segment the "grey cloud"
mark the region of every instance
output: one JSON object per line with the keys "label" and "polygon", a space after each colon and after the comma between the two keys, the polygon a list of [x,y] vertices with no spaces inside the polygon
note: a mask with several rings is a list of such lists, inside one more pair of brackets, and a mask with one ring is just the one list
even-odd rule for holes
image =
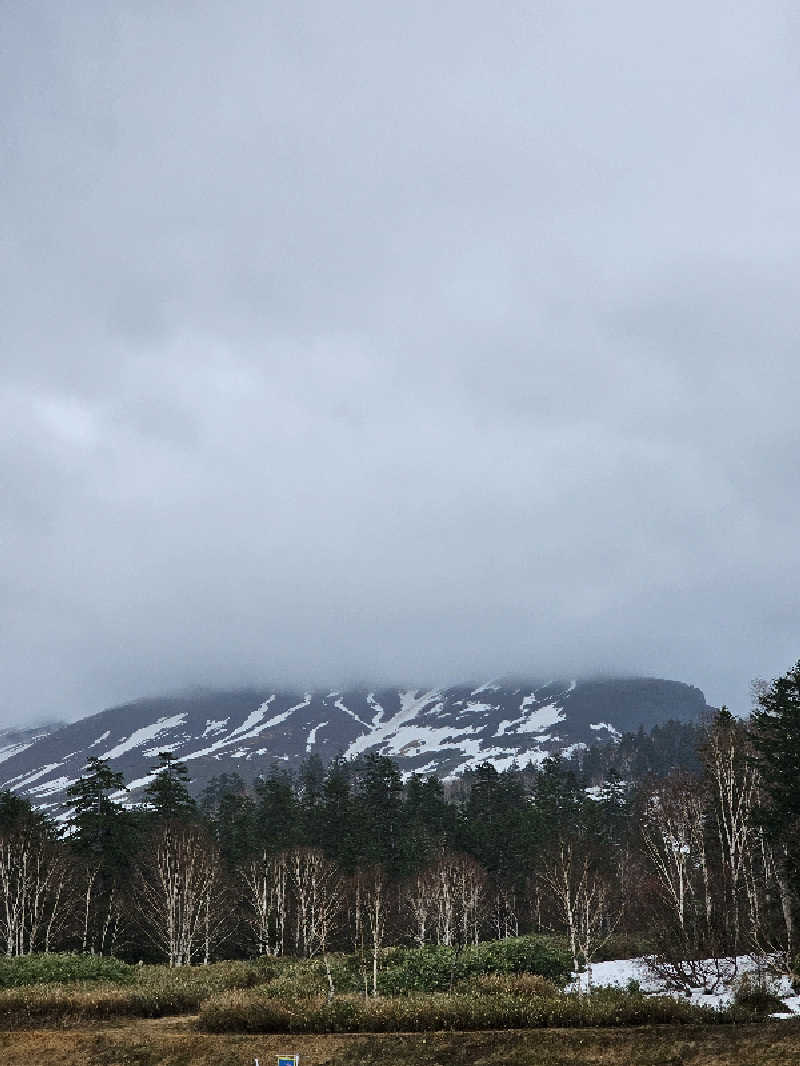
{"label": "grey cloud", "polygon": [[29,5],[4,10],[0,276],[5,294],[0,387],[0,660],[4,716],[79,715],[126,697],[192,683],[233,684],[255,680],[452,679],[506,673],[643,671],[697,682],[711,701],[746,708],[749,677],[779,673],[798,656],[798,341],[799,29],[793,5],[779,2],[648,7],[625,0],[597,7],[547,3],[374,5],[353,3]]}

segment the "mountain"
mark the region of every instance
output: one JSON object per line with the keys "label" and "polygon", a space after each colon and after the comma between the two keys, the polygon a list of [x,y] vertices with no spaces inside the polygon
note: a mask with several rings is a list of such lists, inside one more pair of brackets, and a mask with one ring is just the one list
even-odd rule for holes
{"label": "mountain", "polygon": [[700,689],[675,681],[641,678],[580,681],[500,682],[426,690],[398,688],[303,693],[265,689],[193,692],[173,697],[145,699],[107,710],[52,731],[0,731],[0,786],[26,795],[40,808],[60,808],[66,788],[81,774],[89,755],[110,759],[112,767],[125,773],[131,803],[139,800],[159,751],[170,750],[187,764],[197,793],[217,774],[237,771],[248,781],[275,764],[292,768],[313,753],[327,761],[341,752],[348,757],[374,751],[392,757],[404,772],[454,776],[488,759],[501,770],[515,764],[539,763],[550,753],[576,751],[576,746],[615,741],[622,733],[669,720],[691,721],[709,708]]}
{"label": "mountain", "polygon": [[[5,762],[29,748],[38,740],[42,739],[55,731],[64,727],[63,722],[41,724],[35,727],[27,728],[10,727],[0,728],[0,763]],[[0,770],[0,780],[2,777],[2,770]]]}

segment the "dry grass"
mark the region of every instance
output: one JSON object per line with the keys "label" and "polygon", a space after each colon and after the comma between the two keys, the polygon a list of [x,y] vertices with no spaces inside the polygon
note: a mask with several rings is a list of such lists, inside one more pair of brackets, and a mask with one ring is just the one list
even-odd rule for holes
{"label": "dry grass", "polygon": [[162,966],[135,967],[131,980],[112,984],[100,981],[78,981],[32,985],[0,990],[0,1029],[15,1029],[51,1025],[78,1025],[90,1022],[131,1017],[155,1018],[196,1012],[204,1001],[227,990],[253,988],[271,977],[273,971],[255,964],[226,962],[203,967],[185,967],[173,969]]}
{"label": "dry grass", "polygon": [[302,1066],[343,1066],[354,1063],[365,1066],[576,1066],[800,1066],[800,1022],[772,1022],[757,1026],[668,1026],[652,1028],[514,1031],[485,1033],[392,1034],[365,1036],[218,1036],[192,1032],[188,1022],[136,1020],[109,1026],[59,1031],[47,1030],[0,1033],[0,1062],[5,1066],[29,1066],[40,1063],[50,1066],[251,1066],[256,1056],[262,1063],[274,1063],[278,1053],[299,1053]]}
{"label": "dry grass", "polygon": [[716,1024],[733,1020],[730,1015],[668,997],[646,996],[615,989],[600,989],[589,997],[517,986],[511,990],[480,987],[450,995],[438,994],[369,998],[342,995],[330,1003],[324,998],[292,1000],[274,998],[271,987],[231,991],[213,997],[201,1005],[198,1028],[210,1033],[360,1033],[466,1031],[566,1027],[633,1026],[648,1024]]}

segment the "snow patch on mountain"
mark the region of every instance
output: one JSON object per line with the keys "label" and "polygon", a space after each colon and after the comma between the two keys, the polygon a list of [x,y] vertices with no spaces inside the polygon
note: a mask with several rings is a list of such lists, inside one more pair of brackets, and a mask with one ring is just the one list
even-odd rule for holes
{"label": "snow patch on mountain", "polygon": [[33,741],[23,742],[14,744],[10,744],[0,748],[0,762],[6,761],[14,756],[30,747]]}
{"label": "snow patch on mountain", "polygon": [[206,726],[201,735],[201,739],[224,732],[230,719],[228,718],[218,720],[210,719],[206,719]]}
{"label": "snow patch on mountain", "polygon": [[368,729],[371,728],[370,723],[366,722],[344,704],[343,700],[341,698],[336,700],[334,706],[348,715],[364,727]]}
{"label": "snow patch on mountain", "polygon": [[50,763],[34,771],[10,779],[4,783],[4,787],[11,788],[15,791],[28,788],[34,782],[58,768],[61,764],[59,761],[54,763]]}
{"label": "snow patch on mountain", "polygon": [[541,733],[557,723],[565,720],[565,714],[562,707],[556,703],[551,703],[535,709],[528,714],[524,714],[528,706],[529,696],[522,701],[521,708],[523,716],[519,721],[516,732],[521,733]]}
{"label": "snow patch on mountain", "polygon": [[393,717],[385,721],[381,721],[372,731],[357,738],[352,743],[345,752],[345,757],[351,758],[373,747],[378,747],[394,736],[397,731],[408,721],[417,717],[418,713],[438,695],[438,690],[434,689],[417,696],[418,690],[407,690],[399,693],[401,708]]}
{"label": "snow patch on mountain", "polygon": [[328,724],[327,720],[318,724],[311,729],[308,735],[306,743],[306,752],[311,753],[313,746],[316,741],[317,733]]}
{"label": "snow patch on mountain", "polygon": [[607,732],[616,739],[620,739],[622,734],[611,724],[607,722],[599,722],[597,723],[590,723],[589,728],[594,731],[605,731]]}
{"label": "snow patch on mountain", "polygon": [[626,731],[674,718],[687,721],[708,709],[699,688],[658,679],[628,679],[579,682],[529,680],[504,684],[496,682],[427,689],[397,688],[307,692],[258,689],[192,693],[188,695],[136,701],[33,739],[30,731],[0,731],[0,763],[5,775],[0,784],[37,799],[57,799],[84,768],[89,754],[100,751],[130,782],[130,794],[122,793],[125,802],[137,802],[135,795],[151,781],[157,753],[168,749],[189,766],[195,792],[199,793],[214,775],[239,771],[246,781],[267,770],[274,761],[282,761],[294,770],[311,754],[326,762],[341,752],[351,759],[370,752],[395,758],[403,775],[415,773],[453,777],[488,761],[501,770],[513,765],[538,764],[559,751],[568,756],[595,742],[614,743]]}
{"label": "snow patch on mountain", "polygon": [[150,725],[136,730],[116,745],[101,755],[101,759],[116,759],[135,748],[140,747],[164,733],[185,722],[187,715],[183,714],[162,717]]}

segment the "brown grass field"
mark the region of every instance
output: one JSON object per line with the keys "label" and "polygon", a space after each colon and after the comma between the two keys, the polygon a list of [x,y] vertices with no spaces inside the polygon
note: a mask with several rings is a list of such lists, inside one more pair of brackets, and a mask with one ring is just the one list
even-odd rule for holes
{"label": "brown grass field", "polygon": [[194,1020],[185,1016],[56,1029],[0,1031],[0,1063],[4,1066],[252,1066],[257,1056],[262,1066],[275,1066],[277,1054],[299,1053],[302,1066],[469,1066],[700,1066],[800,1066],[800,1022],[774,1022],[746,1025],[674,1025],[605,1029],[559,1029],[492,1032],[358,1035],[210,1035],[195,1031]]}

